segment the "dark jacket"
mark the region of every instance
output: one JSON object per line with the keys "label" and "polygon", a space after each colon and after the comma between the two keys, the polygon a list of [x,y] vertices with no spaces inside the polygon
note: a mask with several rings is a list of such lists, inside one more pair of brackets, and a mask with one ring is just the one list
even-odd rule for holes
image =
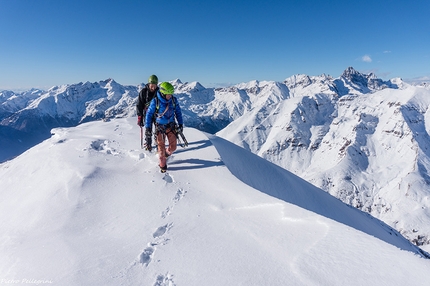
{"label": "dark jacket", "polygon": [[157,92],[157,97],[152,100],[149,107],[147,111],[145,125],[146,128],[151,128],[151,120],[155,115],[156,120],[156,124],[163,125],[167,125],[171,123],[175,123],[175,117],[178,124],[181,125],[183,124],[182,112],[177,99],[173,96],[169,101],[159,93],[161,92]]}
{"label": "dark jacket", "polygon": [[159,89],[158,85],[156,89],[154,92],[151,92],[149,88],[149,84],[146,84],[139,93],[139,94],[136,106],[136,111],[138,116],[142,116],[144,120],[146,113],[146,111],[151,101],[154,97]]}

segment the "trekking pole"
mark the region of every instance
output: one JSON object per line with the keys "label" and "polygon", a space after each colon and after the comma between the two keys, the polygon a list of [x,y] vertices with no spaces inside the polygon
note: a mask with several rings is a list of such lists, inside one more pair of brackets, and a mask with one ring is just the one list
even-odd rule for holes
{"label": "trekking pole", "polygon": [[141,148],[142,150],[144,148],[143,141],[143,129],[141,125],[140,127],[140,134]]}

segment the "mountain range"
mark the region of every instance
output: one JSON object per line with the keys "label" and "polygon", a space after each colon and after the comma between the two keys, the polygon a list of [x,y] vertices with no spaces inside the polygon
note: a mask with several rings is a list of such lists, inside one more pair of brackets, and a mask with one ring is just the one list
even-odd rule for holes
{"label": "mountain range", "polygon": [[[294,173],[350,205],[373,215],[397,230],[415,244],[428,251],[430,242],[430,203],[429,199],[430,165],[428,109],[430,101],[430,87],[425,84],[419,86],[411,85],[398,78],[384,81],[372,74],[363,74],[349,67],[337,79],[327,75],[314,76],[294,75],[281,82],[269,81],[253,81],[222,88],[206,88],[197,82],[183,83],[179,80],[171,81],[183,111],[185,125],[222,137]],[[52,128],[75,126],[85,122],[134,116],[137,95],[142,86],[124,86],[111,79],[94,83],[90,82],[57,86],[45,91],[35,89],[19,94],[9,91],[0,91],[0,161],[8,160],[50,137]]]}

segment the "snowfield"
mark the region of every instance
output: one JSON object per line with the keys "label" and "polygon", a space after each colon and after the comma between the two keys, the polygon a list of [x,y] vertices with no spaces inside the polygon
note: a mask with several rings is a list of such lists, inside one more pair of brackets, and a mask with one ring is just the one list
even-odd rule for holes
{"label": "snowfield", "polygon": [[0,165],[0,227],[0,284],[20,284],[83,285],[332,285],[430,285],[430,260],[427,253],[412,244],[389,226],[365,213],[349,206],[289,172],[221,138],[187,127],[184,132],[190,144],[188,148],[180,148],[168,161],[168,174],[158,173],[157,155],[140,150],[139,128],[133,118],[96,121],[69,128],[57,128],[52,131],[53,136],[14,159]]}

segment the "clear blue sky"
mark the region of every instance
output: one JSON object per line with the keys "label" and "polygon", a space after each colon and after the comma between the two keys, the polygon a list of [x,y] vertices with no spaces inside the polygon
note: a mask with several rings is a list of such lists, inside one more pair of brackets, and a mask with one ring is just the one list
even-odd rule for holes
{"label": "clear blue sky", "polygon": [[163,0],[143,1],[120,0],[116,1],[100,0],[0,0],[0,89],[24,89],[35,87],[46,89],[56,85],[98,81],[111,78],[122,84],[136,85],[147,81],[148,76],[154,73],[163,81],[179,78],[184,82],[198,81],[207,87],[245,82],[256,79],[281,81],[295,74],[319,75],[325,73],[337,78],[347,67],[352,66],[360,72],[375,72],[378,77],[385,79],[400,77],[410,79],[425,77],[430,78],[430,0],[388,0],[322,1],[318,0],[214,1],[167,1]]}

